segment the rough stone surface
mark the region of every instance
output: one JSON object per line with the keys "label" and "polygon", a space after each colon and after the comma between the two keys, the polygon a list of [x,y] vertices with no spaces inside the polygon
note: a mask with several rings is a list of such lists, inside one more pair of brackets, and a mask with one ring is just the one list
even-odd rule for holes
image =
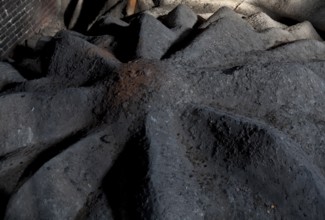
{"label": "rough stone surface", "polygon": [[[73,86],[80,86],[91,83],[99,79],[104,77],[114,71],[115,68],[119,65],[119,61],[109,52],[101,48],[89,43],[85,40],[68,32],[64,31],[57,34],[56,39],[54,52],[49,64],[48,74],[54,81],[58,80],[66,85]],[[64,52],[65,56],[61,56]],[[63,62],[67,65],[62,65]]]}
{"label": "rough stone surface", "polygon": [[[0,154],[0,162],[1,166],[0,175],[0,181],[1,189],[9,192],[14,188],[21,177],[28,167],[40,153],[52,150],[58,150],[64,146],[64,141],[90,127],[97,119],[95,109],[99,102],[100,97],[96,92],[91,89],[69,89],[61,91],[55,94],[41,93],[31,93],[25,92],[7,95],[0,97],[0,113],[1,117],[0,126],[1,145]],[[46,153],[42,156],[46,159]]]}
{"label": "rough stone surface", "polygon": [[[249,16],[234,12],[252,0],[233,7],[238,9],[221,8],[206,21],[199,20],[196,26],[190,27],[180,21],[178,30],[187,29],[186,37],[179,36],[173,26],[169,28],[152,16],[142,13],[126,19],[129,24],[100,36],[91,36],[63,30],[50,41],[46,58],[40,60],[48,71],[41,78],[18,81],[0,92],[0,218],[9,219],[184,219],[324,219],[325,212],[325,44],[309,21],[286,26],[273,20],[274,14],[253,13]],[[225,1],[218,1],[221,6]],[[200,9],[199,5],[192,10]]]}
{"label": "rough stone surface", "polygon": [[154,59],[160,59],[168,50],[172,45],[176,39],[176,35],[169,29],[154,17],[145,13],[136,16],[131,22],[129,28],[125,31],[125,35],[119,39],[119,44],[117,50],[118,57],[121,57],[121,60],[130,60],[139,58]]}
{"label": "rough stone surface", "polygon": [[[259,51],[272,48],[284,44],[304,39],[310,39],[321,40],[320,37],[312,26],[307,22],[288,27],[284,29],[280,28],[270,28],[261,32],[257,32],[239,15],[227,8],[221,8],[204,23],[199,27],[206,30],[196,36],[193,41],[190,42],[187,47],[175,54],[175,58],[177,61],[186,63],[187,65],[204,66],[217,66],[221,65],[225,66],[229,63],[235,62],[242,57],[253,51]],[[225,31],[220,31],[221,28]]]}
{"label": "rough stone surface", "polygon": [[164,17],[163,22],[167,27],[172,29],[173,28],[180,27],[191,28],[194,26],[198,19],[197,20],[197,15],[189,8],[185,5],[179,5],[173,10]]}
{"label": "rough stone surface", "polygon": [[290,32],[293,35],[294,39],[293,41],[297,40],[308,39],[313,39],[317,40],[322,41],[322,39],[314,28],[310,22],[306,21],[301,23],[300,23],[287,28],[286,30]]}
{"label": "rough stone surface", "polygon": [[[8,209],[6,219],[38,219],[40,215],[42,219],[76,219],[88,210],[83,210],[87,204],[88,200],[95,196],[100,187],[100,183],[106,173],[113,165],[119,152],[122,148],[124,139],[117,141],[118,137],[122,135],[124,131],[112,131],[109,127],[105,127],[105,130],[92,134],[73,145],[63,153],[44,164],[19,190],[9,206],[13,209]],[[19,201],[31,200],[35,203],[24,204]],[[39,208],[34,209],[35,206]]]}
{"label": "rough stone surface", "polygon": [[175,54],[175,59],[188,64],[188,65],[199,66],[215,65],[227,62],[228,59],[236,54],[243,53],[254,50],[259,50],[266,49],[267,46],[260,35],[254,31],[252,27],[247,24],[244,20],[233,12],[232,14],[215,21],[210,25],[190,43],[187,47]]}
{"label": "rough stone surface", "polygon": [[160,20],[169,28],[173,31],[176,36],[176,40],[173,45],[174,46],[186,40],[191,34],[193,30],[192,28],[199,22],[198,15],[195,14],[190,8],[185,5],[180,5],[176,7],[170,12],[167,15],[159,17],[159,21]]}
{"label": "rough stone surface", "polygon": [[25,81],[25,80],[20,74],[13,66],[9,64],[4,62],[0,62],[0,91],[13,84],[17,83],[21,83]]}
{"label": "rough stone surface", "polygon": [[289,18],[298,21],[303,21],[308,20],[312,22],[316,27],[324,31],[325,30],[324,21],[325,5],[324,1],[320,0],[309,1],[281,0],[275,0],[271,1],[265,0],[246,0],[248,1],[243,1],[243,3],[237,6],[236,10],[243,13],[247,13],[262,11],[267,11],[273,15],[273,16],[278,18],[283,17]]}
{"label": "rough stone surface", "polygon": [[271,28],[281,28],[283,29],[287,27],[287,26],[281,23],[274,20],[265,13],[261,12],[259,12],[257,13],[252,15],[247,18],[248,23],[253,26],[255,30],[259,31],[263,31],[268,29]]}
{"label": "rough stone surface", "polygon": [[216,22],[220,19],[224,18],[228,18],[239,19],[240,15],[236,13],[234,13],[234,11],[228,7],[222,7],[210,16],[209,17],[200,27],[201,29],[205,29],[206,28],[210,25]]}

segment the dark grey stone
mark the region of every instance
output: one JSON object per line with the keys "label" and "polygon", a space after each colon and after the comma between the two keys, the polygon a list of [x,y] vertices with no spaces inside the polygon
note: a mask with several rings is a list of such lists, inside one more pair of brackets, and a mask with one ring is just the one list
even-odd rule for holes
{"label": "dark grey stone", "polygon": [[14,67],[8,63],[4,62],[0,62],[0,91],[4,89],[4,88],[13,84],[20,83],[26,81]]}
{"label": "dark grey stone", "polygon": [[117,137],[123,133],[118,134],[110,127],[106,127],[104,130],[88,136],[72,146],[68,149],[43,165],[19,190],[12,198],[5,218],[8,219],[75,219],[82,215],[87,209],[87,203],[91,203],[91,199],[96,199],[96,193],[101,184],[101,181],[109,168],[113,166],[115,160],[121,150],[123,140],[117,141]]}
{"label": "dark grey stone", "polygon": [[[8,219],[152,219],[316,219],[322,220],[325,215],[325,114],[325,43],[318,40],[295,40],[314,35],[303,30],[315,31],[308,23],[285,29],[273,28],[258,32],[239,15],[226,8],[217,11],[202,27],[187,28],[190,37],[180,38],[175,28],[171,30],[150,15],[141,14],[133,17],[129,26],[121,28],[121,32],[111,35],[90,37],[66,31],[57,35],[48,75],[40,79],[30,80],[0,94],[0,215]],[[118,61],[115,56],[125,63]]]}
{"label": "dark grey stone", "polygon": [[60,80],[64,85],[75,86],[79,86],[92,83],[110,74],[119,66],[120,62],[115,57],[115,56],[105,49],[98,47],[75,35],[65,31],[61,31],[56,37],[54,53],[51,58],[47,76],[53,78],[54,81]]}
{"label": "dark grey stone", "polygon": [[258,33],[255,32],[252,27],[245,22],[241,17],[232,12],[235,15],[230,15],[222,18],[209,25],[206,29],[191,41],[187,47],[177,53],[172,57],[178,62],[193,66],[216,66],[225,63],[230,58],[241,53],[249,52],[250,51],[266,49],[265,43]]}
{"label": "dark grey stone", "polygon": [[162,18],[162,22],[168,27],[172,29],[175,28],[179,27],[186,28],[193,28],[193,27],[196,23],[198,21],[198,17],[197,16],[188,6],[182,4],[180,5],[179,5],[169,13],[165,16]]}
{"label": "dark grey stone", "polygon": [[[160,201],[153,205],[153,219],[213,219],[217,216],[221,219],[270,219],[274,217],[290,219],[310,217],[317,219],[324,214],[323,207],[325,203],[323,186],[324,180],[313,164],[304,158],[305,154],[297,145],[284,135],[260,122],[234,115],[229,115],[222,112],[218,112],[210,108],[187,105],[185,111],[175,112],[169,110],[164,113],[149,113],[147,122],[148,140],[151,140],[148,153],[150,166],[149,171],[151,201]],[[235,206],[237,211],[233,212]]]}
{"label": "dark grey stone", "polygon": [[51,155],[50,150],[59,151],[65,145],[64,142],[68,140],[70,136],[79,135],[81,131],[89,129],[97,119],[95,108],[100,102],[101,96],[92,89],[83,89],[77,88],[60,91],[55,94],[39,93],[17,93],[0,97],[0,159],[0,188],[7,192],[11,192],[16,186],[19,180],[23,179],[22,175],[30,175],[26,170],[28,167],[38,156],[47,158],[47,153],[42,156],[41,152],[46,152]]}
{"label": "dark grey stone", "polygon": [[123,37],[119,41],[119,45],[117,49],[118,54],[117,57],[122,57],[122,60],[129,60],[142,58],[149,59],[160,59],[169,49],[176,39],[176,37],[174,33],[154,17],[150,15],[144,13],[137,16],[132,20],[128,29]]}

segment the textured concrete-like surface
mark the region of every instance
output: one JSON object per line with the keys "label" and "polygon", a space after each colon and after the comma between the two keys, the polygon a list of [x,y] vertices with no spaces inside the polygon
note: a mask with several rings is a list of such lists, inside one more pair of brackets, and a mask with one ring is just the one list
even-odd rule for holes
{"label": "textured concrete-like surface", "polygon": [[[223,7],[208,20],[197,17],[197,22],[189,9],[182,6],[170,14],[158,19],[146,14],[137,15],[129,19],[128,25],[121,21],[114,20],[114,29],[101,28],[109,21],[101,18],[90,32],[95,33],[97,26],[103,35],[91,36],[69,31],[61,31],[42,49],[34,51],[27,50],[21,60],[7,64],[4,70],[11,81],[2,88],[0,95],[0,216],[6,219],[248,219],[321,219],[325,216],[325,70],[325,44],[309,22],[288,26],[275,21],[268,15],[260,13],[253,17],[247,17]],[[31,57],[40,61],[42,69],[36,74],[24,71],[24,60],[31,62]],[[191,23],[184,22],[184,16],[193,18]],[[167,20],[174,17],[177,28]],[[135,39],[129,44],[125,44],[125,39]]]}

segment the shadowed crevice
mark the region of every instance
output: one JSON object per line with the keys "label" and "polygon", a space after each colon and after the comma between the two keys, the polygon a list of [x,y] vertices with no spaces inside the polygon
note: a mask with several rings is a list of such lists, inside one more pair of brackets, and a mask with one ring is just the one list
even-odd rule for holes
{"label": "shadowed crevice", "polygon": [[101,10],[102,10],[106,2],[106,0],[97,0],[95,4],[94,1],[90,0],[83,0],[82,9],[81,7],[80,15],[74,27],[73,26],[73,30],[83,33],[86,31],[87,31],[88,27],[96,18],[99,14]]}
{"label": "shadowed crevice", "polygon": [[6,208],[10,197],[9,194],[8,194],[0,189],[0,219],[4,219]]}
{"label": "shadowed crevice", "polygon": [[174,54],[183,49],[184,49],[192,43],[195,38],[203,32],[203,30],[198,30],[200,29],[194,30],[196,29],[190,29],[182,34],[179,38],[167,51],[163,56],[162,59],[167,59],[171,57]]}
{"label": "shadowed crevice", "polygon": [[144,134],[144,128],[142,131],[130,138],[126,144],[124,150],[119,157],[112,168],[108,173],[103,182],[103,188],[110,204],[109,204],[113,211],[114,219],[119,220],[125,219],[140,220],[151,219],[151,214],[152,210],[148,187],[148,168],[149,164],[147,152],[148,146],[148,141]]}

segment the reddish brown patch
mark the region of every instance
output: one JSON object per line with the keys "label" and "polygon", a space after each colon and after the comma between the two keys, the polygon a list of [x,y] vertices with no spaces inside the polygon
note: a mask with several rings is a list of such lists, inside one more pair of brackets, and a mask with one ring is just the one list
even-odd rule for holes
{"label": "reddish brown patch", "polygon": [[146,61],[134,61],[136,62],[126,64],[119,70],[118,81],[114,89],[114,104],[118,105],[130,100],[135,101],[142,97],[146,93],[153,90],[157,90],[159,86],[156,79],[159,74],[159,68],[153,63]]}

